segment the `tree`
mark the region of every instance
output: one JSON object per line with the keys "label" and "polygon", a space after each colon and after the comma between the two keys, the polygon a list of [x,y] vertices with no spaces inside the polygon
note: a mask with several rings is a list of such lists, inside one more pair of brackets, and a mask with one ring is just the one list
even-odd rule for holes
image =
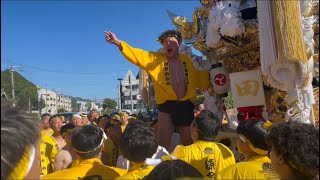
{"label": "tree", "polygon": [[86,103],[87,111],[90,111],[92,107],[91,102],[89,99]]}
{"label": "tree", "polygon": [[226,109],[230,109],[234,108],[234,106],[231,92],[229,90],[228,95],[228,96],[224,98],[224,104],[226,108]]}
{"label": "tree", "polygon": [[67,110],[63,108],[60,108],[56,111],[59,113],[67,112]]}
{"label": "tree", "polygon": [[198,106],[202,103],[204,102],[205,98],[204,96],[197,96],[197,98],[194,103],[195,110],[196,109],[198,109]]}
{"label": "tree", "polygon": [[116,109],[117,103],[117,102],[109,98],[105,98],[103,102],[103,109],[107,109],[105,108],[110,109]]}

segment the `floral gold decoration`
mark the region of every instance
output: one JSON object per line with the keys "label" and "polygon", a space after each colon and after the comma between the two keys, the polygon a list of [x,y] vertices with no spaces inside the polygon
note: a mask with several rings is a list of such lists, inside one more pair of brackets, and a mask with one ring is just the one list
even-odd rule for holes
{"label": "floral gold decoration", "polygon": [[318,88],[314,88],[314,94],[315,104],[313,106],[314,115],[314,119],[317,125],[319,125],[319,86]]}

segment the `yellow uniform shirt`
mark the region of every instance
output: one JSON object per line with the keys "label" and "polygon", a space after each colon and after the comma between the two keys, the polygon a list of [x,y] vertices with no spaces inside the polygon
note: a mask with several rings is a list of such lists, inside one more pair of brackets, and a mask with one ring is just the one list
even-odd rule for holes
{"label": "yellow uniform shirt", "polygon": [[257,156],[252,158],[245,162],[240,162],[229,166],[221,171],[220,170],[217,174],[217,179],[223,179],[227,180],[232,179],[241,179],[245,180],[250,179],[269,180],[280,179],[275,171],[273,170],[270,159],[266,156]]}
{"label": "yellow uniform shirt", "polygon": [[88,179],[114,179],[125,174],[128,171],[119,168],[111,167],[103,165],[99,158],[93,158],[92,159],[88,159],[80,161],[80,164],[76,167],[72,167],[72,168],[59,171],[55,172],[43,177],[42,179],[54,180],[63,179],[81,179],[79,178]]}
{"label": "yellow uniform shirt", "polygon": [[41,173],[42,175],[46,175],[53,172],[53,169],[55,157],[57,153],[59,150],[58,144],[55,141],[52,136],[53,132],[53,130],[51,135],[47,135],[44,131],[41,131],[41,136],[40,151],[41,169]]}
{"label": "yellow uniform shirt", "polygon": [[135,180],[142,179],[147,175],[153,170],[154,166],[145,166],[144,163],[136,163],[138,164],[133,164],[128,171],[128,173],[116,179],[119,180]]}
{"label": "yellow uniform shirt", "polygon": [[178,145],[171,154],[172,155],[188,163],[198,170],[204,177],[215,178],[216,173],[230,165],[235,164],[235,159],[233,154],[231,150],[227,147],[219,143],[199,140],[194,143],[188,146]]}
{"label": "yellow uniform shirt", "polygon": [[167,58],[163,53],[159,52],[152,52],[132,47],[123,41],[121,41],[122,53],[125,57],[129,61],[144,70],[150,75],[152,79],[154,84],[154,88],[156,96],[156,103],[161,104],[169,100],[178,100],[182,101],[189,100],[194,101],[196,98],[196,88],[207,89],[210,87],[209,76],[209,72],[205,71],[199,71],[195,69],[192,63],[187,55],[180,54],[180,59],[182,63],[184,68],[185,82],[187,87],[187,91],[185,97],[181,99],[178,99],[173,89],[171,84],[169,64]]}

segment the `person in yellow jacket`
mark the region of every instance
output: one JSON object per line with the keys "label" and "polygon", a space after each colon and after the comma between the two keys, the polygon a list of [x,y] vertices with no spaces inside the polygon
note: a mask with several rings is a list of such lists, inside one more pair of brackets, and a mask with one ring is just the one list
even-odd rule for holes
{"label": "person in yellow jacket", "polygon": [[229,148],[222,144],[214,142],[219,130],[221,120],[214,114],[207,110],[204,110],[196,117],[191,126],[191,133],[194,143],[188,146],[178,145],[171,154],[173,156],[186,162],[190,164],[200,172],[204,177],[209,178],[215,178],[217,173],[228,166],[234,164],[235,160],[234,156],[232,152]]}
{"label": "person in yellow jacket", "polygon": [[125,58],[129,61],[147,72],[153,81],[155,93],[155,97],[159,112],[159,130],[157,135],[159,140],[159,145],[167,149],[169,149],[171,138],[175,128],[179,131],[182,145],[188,145],[192,143],[189,127],[194,118],[194,105],[193,103],[196,98],[196,88],[208,89],[210,85],[209,78],[209,72],[196,70],[188,56],[184,54],[179,54],[179,48],[182,42],[181,34],[177,31],[173,30],[169,30],[164,32],[159,36],[158,41],[163,45],[163,50],[159,52],[153,52],[135,48],[125,42],[118,39],[115,34],[109,31],[105,33],[106,41],[117,46]]}
{"label": "person in yellow jacket", "polygon": [[268,130],[271,124],[270,121],[264,122],[254,119],[248,119],[248,120],[240,122],[237,128],[238,139],[237,140],[237,145],[238,151],[246,156],[246,161],[237,163],[230,166],[217,173],[217,179],[227,180],[232,179],[246,180],[249,179],[267,179],[279,179],[279,177],[272,167],[271,162],[267,155],[268,153],[268,147],[265,140],[268,134]]}
{"label": "person in yellow jacket", "polygon": [[118,168],[116,168],[103,165],[100,159],[101,153],[104,147],[104,140],[106,139],[106,135],[104,134],[103,130],[96,126],[92,125],[85,125],[74,129],[72,137],[72,145],[73,149],[79,156],[80,161],[79,165],[71,168],[49,174],[41,179],[52,179],[50,180],[57,179],[114,179],[125,174],[128,171]]}
{"label": "person in yellow jacket", "polygon": [[51,115],[47,113],[43,113],[45,114],[42,114],[40,118],[41,118],[40,126],[41,130],[41,137],[44,138],[47,136],[51,136],[53,134],[53,130],[50,127],[49,118],[50,120]]}
{"label": "person in yellow jacket", "polygon": [[124,131],[120,140],[120,152],[124,158],[128,159],[131,165],[128,171],[128,173],[121,177],[116,179],[129,180],[131,179],[134,180],[142,179],[151,172],[154,166],[145,164],[146,159],[151,157],[157,152],[158,145],[155,133],[147,125],[147,124],[140,120],[136,120],[128,123]]}
{"label": "person in yellow jacket", "polygon": [[52,136],[44,135],[41,138],[40,148],[41,172],[42,175],[46,175],[53,172],[55,157],[59,150],[63,148],[65,146],[65,142],[60,133],[60,130],[63,124],[63,121],[60,115],[54,115],[49,118],[50,127],[53,131]]}

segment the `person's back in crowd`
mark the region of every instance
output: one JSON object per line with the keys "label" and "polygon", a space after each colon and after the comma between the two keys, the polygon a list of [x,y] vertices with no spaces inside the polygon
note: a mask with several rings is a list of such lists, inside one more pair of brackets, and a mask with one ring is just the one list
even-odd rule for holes
{"label": "person's back in crowd", "polygon": [[265,123],[261,121],[257,121],[256,119],[248,119],[248,120],[240,122],[237,128],[237,132],[238,136],[237,141],[237,148],[239,152],[245,156],[246,161],[236,163],[222,170],[217,173],[217,179],[244,179],[242,180],[251,179],[279,179],[277,173],[273,170],[270,159],[267,157],[268,151],[268,147],[265,140],[268,134],[268,130],[272,123],[268,121]]}
{"label": "person's back in crowd", "polygon": [[102,163],[100,159],[102,150],[103,150],[104,143],[103,143],[106,137],[103,131],[99,127],[92,125],[84,125],[84,126],[77,128],[73,131],[72,140],[72,146],[74,151],[78,154],[80,161],[78,166],[67,169],[61,171],[55,172],[43,177],[43,179],[88,179],[92,178],[103,179],[114,179],[128,172],[122,169],[106,166]]}
{"label": "person's back in crowd", "polygon": [[158,143],[154,132],[151,128],[150,129],[144,121],[136,120],[129,123],[124,131],[120,140],[120,152],[124,158],[128,159],[132,165],[130,167],[127,174],[117,179],[121,179],[125,180],[132,179],[141,179],[145,176],[149,174],[154,167],[155,166],[146,165],[145,162],[147,158],[151,158],[156,152],[158,147]]}
{"label": "person's back in crowd", "polygon": [[189,164],[181,160],[168,160],[162,162],[155,167],[148,175],[144,177],[144,180],[164,180],[162,179],[169,180],[174,180],[178,178],[187,179],[202,179],[203,177],[201,173],[199,171]]}
{"label": "person's back in crowd", "polygon": [[66,143],[66,144],[57,154],[55,158],[54,165],[54,172],[59,171],[65,169],[70,166],[72,161],[73,161],[78,158],[77,157],[76,153],[73,151],[71,143],[71,139],[73,130],[76,128],[72,123],[67,123],[61,127],[60,132]]}
{"label": "person's back in crowd", "polygon": [[[161,160],[162,156],[167,156],[171,154],[163,147],[159,145],[158,146],[156,153],[150,158],[156,160]],[[121,155],[120,154],[117,160],[117,164],[116,166],[123,169],[129,170],[130,168],[130,164],[129,160],[128,160]],[[156,133],[152,127],[151,127],[146,123],[147,126]],[[134,120],[129,120],[129,124],[132,121],[136,121],[136,119],[132,119]],[[139,120],[137,121],[141,121],[143,120]]]}
{"label": "person's back in crowd", "polygon": [[105,142],[105,146],[101,157],[102,161],[105,165],[112,166],[116,167],[117,161],[118,158],[120,153],[119,150],[119,142],[122,135],[121,125],[120,116],[118,115],[114,115],[110,118],[112,119],[106,119],[107,121],[105,124],[103,129],[106,134],[108,138]]}
{"label": "person's back in crowd", "polygon": [[216,115],[207,110],[203,110],[195,119],[191,125],[191,135],[194,142],[193,144],[186,146],[178,145],[175,150],[170,154],[190,164],[198,170],[204,177],[208,178],[215,178],[215,174],[219,171],[230,165],[235,163],[235,159],[233,154],[231,150],[227,147],[219,143],[213,142],[217,136],[221,122]]}
{"label": "person's back in crowd", "polygon": [[1,179],[11,180],[24,179],[40,179],[40,155],[39,148],[40,136],[40,132],[37,120],[25,111],[17,107],[13,107],[11,103],[2,100],[1,103]]}
{"label": "person's back in crowd", "polygon": [[306,180],[310,180],[319,179],[319,128],[315,127],[311,124],[300,123],[294,122],[286,122],[272,127],[268,136],[267,141],[271,149],[269,153],[272,165],[275,170],[280,175],[281,179]]}

